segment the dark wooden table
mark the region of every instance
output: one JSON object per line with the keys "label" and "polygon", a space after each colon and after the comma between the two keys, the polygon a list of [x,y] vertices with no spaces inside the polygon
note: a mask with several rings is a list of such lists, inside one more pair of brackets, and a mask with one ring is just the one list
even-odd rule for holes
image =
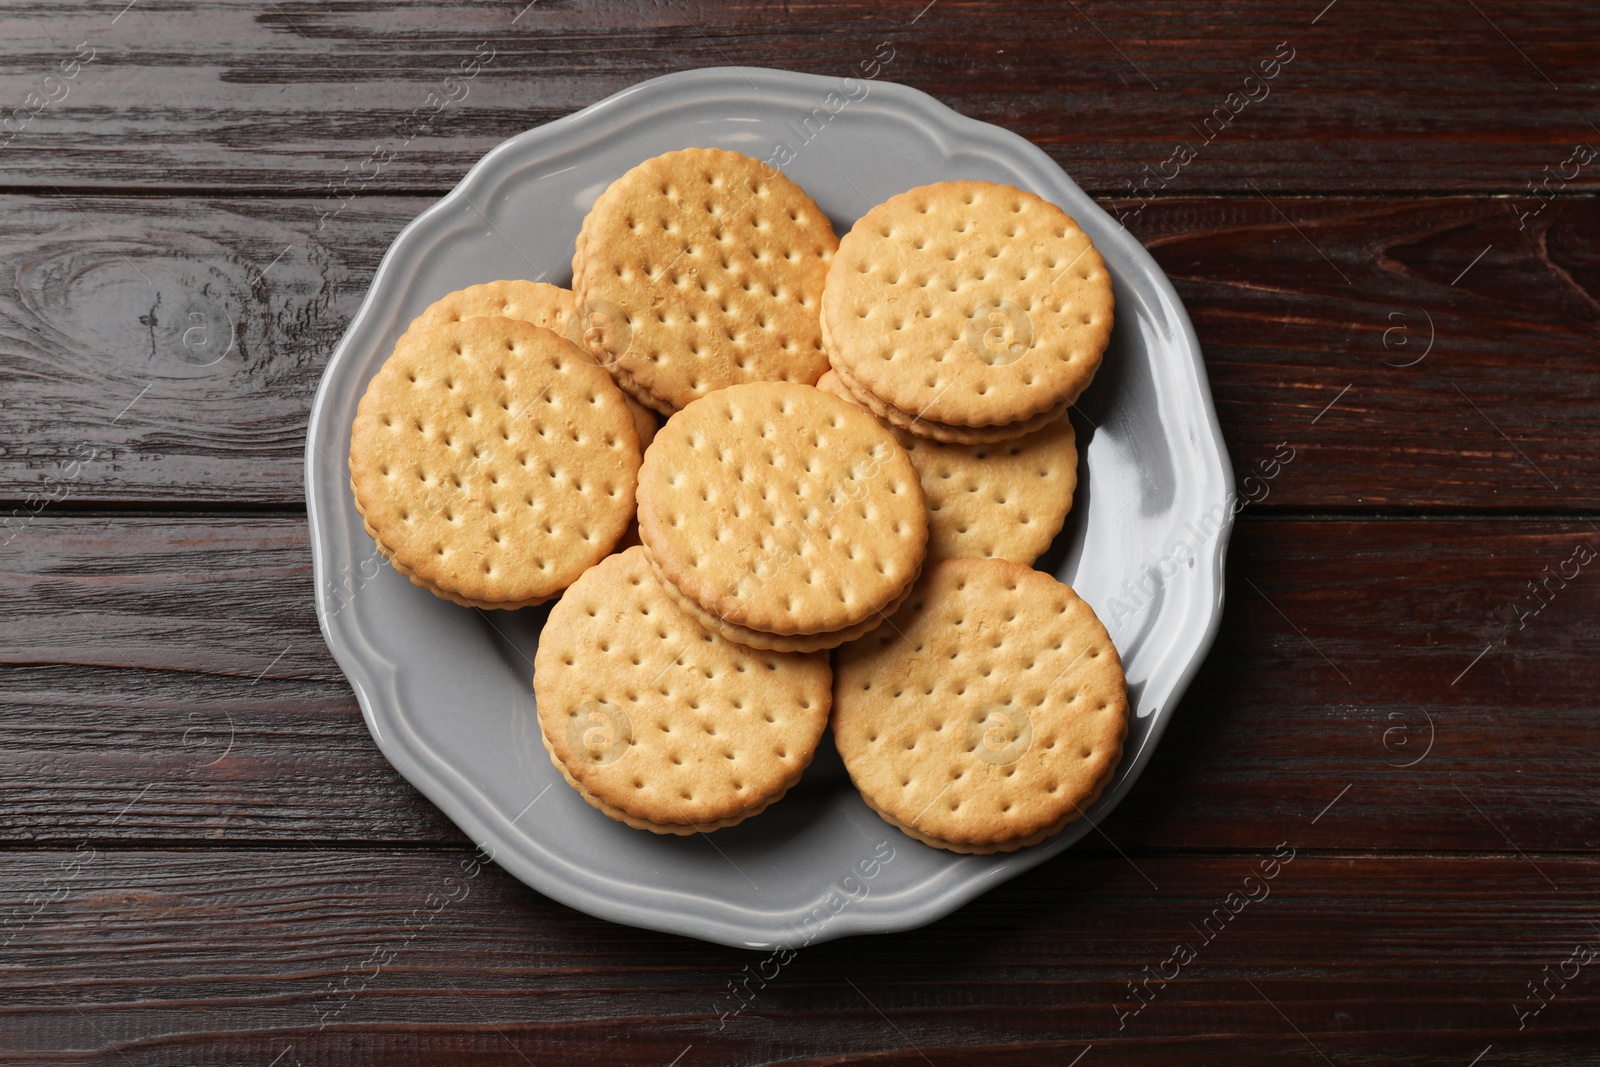
{"label": "dark wooden table", "polygon": [[[0,26],[0,248],[0,484],[5,602],[0,629],[0,1062],[36,1064],[824,1064],[1600,1064],[1600,561],[1600,66],[1600,8],[1585,2],[1012,3],[362,2],[335,0],[7,0]],[[814,946],[731,1008],[749,954],[586,918],[485,867],[444,910],[423,905],[472,855],[468,841],[384,762],[317,630],[302,492],[302,433],[324,363],[394,235],[496,142],[663,72],[731,62],[845,74],[888,45],[883,74],[1033,139],[1121,217],[1174,279],[1198,328],[1236,474],[1259,486],[1233,537],[1223,633],[1139,785],[1096,836],[926,930]],[[494,54],[461,98],[443,79],[485,44]],[[1284,854],[1264,899],[1245,879]]]}

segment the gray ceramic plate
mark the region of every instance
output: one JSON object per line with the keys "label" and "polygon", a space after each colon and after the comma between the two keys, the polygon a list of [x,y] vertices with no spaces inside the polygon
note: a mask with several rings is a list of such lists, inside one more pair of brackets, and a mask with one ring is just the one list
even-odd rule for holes
{"label": "gray ceramic plate", "polygon": [[[1072,845],[1128,793],[1218,627],[1233,485],[1195,336],[1174,289],[1145,250],[1035,146],[1005,130],[962,117],[919,91],[881,81],[826,78],[766,69],[716,67],[651,80],[498,146],[396,239],[322,380],[309,425],[306,475],[319,615],[327,643],[352,683],[372,735],[391,763],[516,878],[566,905],[609,920],[743,947],[796,946],[845,935],[905,929],[930,922]],[[1016,184],[1062,206],[1090,234],[1115,278],[1117,324],[1103,368],[1075,412],[1083,455],[1078,496],[1066,529],[1039,565],[1075,587],[1105,620],[1124,659],[1135,716],[1117,778],[1085,819],[1044,844],[1001,857],[960,856],[918,844],[879,820],[853,790],[829,742],[799,786],[770,811],[735,828],[691,838],[661,837],[627,828],[592,809],[561,781],[540,744],[529,680],[544,609],[489,614],[459,607],[419,589],[381,562],[352,505],[345,462],[358,399],[410,319],[447,291],[499,277],[526,277],[567,284],[572,244],[588,207],[610,181],[649,156],[688,146],[725,146],[778,164],[827,210],[841,234],[871,205],[917,184],[961,178]]]}

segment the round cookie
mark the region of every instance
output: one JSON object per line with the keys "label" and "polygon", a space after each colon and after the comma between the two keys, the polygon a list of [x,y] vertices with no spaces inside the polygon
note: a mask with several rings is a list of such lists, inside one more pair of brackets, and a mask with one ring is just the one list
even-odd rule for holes
{"label": "round cookie", "polygon": [[544,743],[556,766],[586,801],[616,820],[658,833],[690,834],[732,825],[767,808],[795,784],[812,759],[826,725],[831,699],[831,673],[826,656],[760,652],[729,642],[678,611],[659,583],[643,547],[611,556],[582,576],[551,610],[536,653],[534,688]]}
{"label": "round cookie", "polygon": [[747,630],[784,637],[820,635],[818,648],[839,643],[852,628],[874,622],[902,596],[921,568],[927,541],[926,501],[914,467],[889,431],[859,407],[804,384],[756,383],[734,386],[694,402],[668,420],[645,457],[638,494],[640,534],[665,582],[703,612],[702,621],[738,640]]}
{"label": "round cookie", "polygon": [[455,322],[476,317],[500,317],[526,321],[564,335],[574,326],[575,302],[571,291],[546,283],[518,280],[499,280],[474,285],[448,294],[427,307],[410,325],[407,330]]}
{"label": "round cookie", "polygon": [[640,453],[632,416],[608,374],[567,340],[522,320],[478,317],[408,331],[366,389],[353,424],[350,454],[351,485],[363,522],[385,556],[416,584],[466,606],[513,609],[539,603],[555,595],[611,551],[632,516]]}
{"label": "round cookie", "polygon": [[[1069,419],[1061,418],[1041,430],[1003,443],[972,445],[945,444],[890,427],[916,469],[929,504],[929,538],[926,564],[952,558],[999,558],[1029,565],[1048,548],[1069,513],[1077,481],[1077,454],[1074,429]],[[852,399],[831,370],[819,380],[817,388]]]}
{"label": "round cookie", "polygon": [[[412,322],[408,329],[416,329],[478,317],[502,317],[526,321],[561,334],[585,351],[585,329],[600,329],[593,323],[586,327],[571,291],[546,283],[517,280],[503,280],[475,285],[451,293],[432,304]],[[624,398],[633,417],[641,451],[649,446],[659,424],[654,411],[625,392]],[[594,322],[604,322],[604,316],[594,315]]]}
{"label": "round cookie", "polygon": [[591,352],[612,371],[621,386],[645,404],[666,415],[711,392],[733,384],[769,380],[812,384],[828,366],[820,335],[819,307],[829,260],[839,244],[828,218],[800,187],[773,168],[742,154],[719,149],[694,148],[667,153],[639,164],[609,186],[588,213],[576,243],[573,264],[575,298],[595,322],[587,335]]}
{"label": "round cookie", "polygon": [[1115,774],[1127,729],[1128,705],[1120,658],[1102,623],[1071,588],[1036,570],[1008,561],[959,559],[932,565],[890,625],[836,652],[833,728],[837,748],[853,781],[871,807],[892,824],[925,843],[959,852],[994,853],[1039,843],[1083,815]]}
{"label": "round cookie", "polygon": [[906,415],[956,427],[997,427],[1024,421],[1078,398],[1098,368],[1112,328],[1113,298],[1110,276],[1088,236],[1058,206],[1014,187],[971,180],[926,185],[897,195],[869,210],[843,239],[829,271],[822,309],[828,354],[853,394],[869,393]]}

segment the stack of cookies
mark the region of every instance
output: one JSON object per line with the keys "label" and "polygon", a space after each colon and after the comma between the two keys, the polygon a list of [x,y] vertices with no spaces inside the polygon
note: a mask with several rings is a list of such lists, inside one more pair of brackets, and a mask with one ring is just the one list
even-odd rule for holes
{"label": "stack of cookies", "polygon": [[832,368],[844,389],[886,423],[938,441],[967,444],[1009,440],[1057,421],[1092,379],[1110,337],[1114,301],[1109,274],[1087,235],[1061,209],[1022,189],[962,180],[919,187],[890,198],[864,215],[844,238],[829,273],[822,306],[822,333]]}
{"label": "stack of cookies", "polygon": [[846,768],[870,807],[912,837],[955,852],[999,852],[1041,841],[1083,814],[1116,772],[1128,709],[1119,655],[1091,609],[1069,588],[1030,567],[1061,529],[1076,487],[1077,439],[1064,413],[1095,375],[1112,326],[1111,279],[1088,237],[1058,207],[1013,187],[963,181],[921,186],[872,208],[840,242],[826,216],[801,188],[769,166],[729,150],[689,149],[643,161],[598,197],[575,240],[572,291],[526,281],[493,281],[444,296],[412,323],[362,399],[351,440],[351,485],[369,533],[397,570],[438,595],[478,608],[521,608],[559,596],[541,635],[533,680],[545,748],[567,781],[593,807],[630,826],[670,835],[731,827],[780,799],[811,762],[829,721]]}
{"label": "stack of cookies", "polygon": [[582,224],[572,261],[573,285],[593,353],[632,397],[666,416],[719,389],[747,382],[780,381],[813,384],[827,368],[818,313],[829,264],[839,243],[827,217],[800,187],[767,165],[739,153],[713,149],[687,149],[647,160],[612,183],[597,200]]}
{"label": "stack of cookies", "polygon": [[1128,711],[1120,659],[1103,625],[1071,588],[1032,568],[998,559],[956,559],[932,567],[892,623],[840,650],[835,662],[833,733],[847,770],[869,806],[887,821],[929,845],[966,853],[1000,853],[1040,842],[1083,815],[1111,779],[1122,754]]}
{"label": "stack of cookies", "polygon": [[921,570],[927,545],[928,514],[918,474],[889,431],[859,408],[810,386],[767,382],[731,386],[695,401],[671,417],[659,433],[641,471],[638,514],[641,537],[666,588],[683,609],[723,636],[754,648],[807,652],[835,647],[874,628],[899,605]]}

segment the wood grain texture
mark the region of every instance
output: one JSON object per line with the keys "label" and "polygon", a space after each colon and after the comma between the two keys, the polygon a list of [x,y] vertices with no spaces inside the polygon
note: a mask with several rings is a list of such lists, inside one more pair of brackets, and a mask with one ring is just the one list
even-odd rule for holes
{"label": "wood grain texture", "polygon": [[14,289],[0,294],[0,385],[10,400],[0,412],[14,523],[47,505],[180,500],[191,504],[304,504],[301,489],[305,423],[320,375],[390,240],[425,205],[416,201],[365,202],[359,215],[332,216],[323,226],[312,204],[301,201],[7,198],[0,202],[0,250],[16,268]]}
{"label": "wood grain texture", "polygon": [[1600,203],[1590,200],[1553,206],[1522,230],[1502,200],[1329,201],[1257,198],[1245,201],[1217,200],[1123,205],[1139,213],[1128,223],[1173,280],[1196,325],[1230,455],[1241,486],[1287,440],[1299,454],[1262,504],[1313,508],[1594,510],[1600,496],[1591,447],[1600,442],[1600,241]]}
{"label": "wood grain texture", "polygon": [[[1600,1046],[1600,763],[1596,762],[1600,420],[1600,96],[1592,69],[1600,6],[1569,2],[1143,2],[439,0],[114,0],[88,5],[50,1],[0,10],[0,387],[0,924],[0,1064],[478,1064],[1032,1064],[1585,1065]],[[1133,794],[1080,845],[927,929],[813,946],[784,961],[622,927],[559,906],[471,855],[461,834],[383,760],[315,624],[301,485],[306,417],[321,372],[395,234],[495,144],[657,74],[735,62],[845,76],[888,53],[879,74],[1032,139],[1126,224],[1171,276],[1195,321],[1244,506],[1229,554],[1226,615],[1216,644]],[[1107,614],[1121,644],[1172,582],[1151,559]],[[1245,83],[1263,60],[1286,57],[1270,81]]]}
{"label": "wood grain texture", "polygon": [[[1527,186],[1559,171],[1576,143],[1598,144],[1590,50],[1600,19],[1592,5],[1559,2],[1381,5],[1348,0],[1318,15],[1321,4],[1230,3],[979,3],[974,0],[789,3],[738,2],[414,3],[400,12],[369,2],[205,0],[84,6],[58,1],[9,10],[0,39],[0,97],[13,112],[12,139],[0,156],[0,183],[16,187],[128,188],[269,187],[336,197],[358,192],[443,191],[494,144],[658,74],[724,64],[774,66],[839,77],[856,75],[886,41],[894,56],[879,76],[924,89],[965,114],[1008,127],[1046,148],[1086,189],[1115,196],[1156,174],[1170,174],[1178,145],[1195,153],[1163,191],[1197,195],[1226,192],[1481,191],[1534,198]],[[45,82],[82,44],[95,56],[71,78]],[[1595,189],[1598,172],[1590,165],[1550,190]],[[1292,57],[1265,86],[1244,80],[1276,55]],[[461,63],[492,55],[463,80]]]}
{"label": "wood grain texture", "polygon": [[[1578,945],[1597,948],[1592,902],[1600,889],[1600,862],[1591,857],[1463,857],[1330,855],[1304,850],[1288,828],[1260,853],[1139,859],[1069,854],[993,891],[980,903],[919,932],[824,943],[778,958],[605,924],[546,900],[465,851],[377,853],[10,851],[0,881],[0,915],[7,919],[0,1062],[166,1064],[461,1064],[627,1063],[696,1065],[803,1064],[1066,1064],[1092,1044],[1085,1063],[1465,1064],[1493,1043],[1496,1063],[1583,1064],[1600,1036],[1600,988],[1590,963],[1536,1001],[1527,986],[1557,972]],[[1174,975],[1173,951],[1182,943],[1193,955]]]}
{"label": "wood grain texture", "polygon": [[6,549],[4,572],[22,609],[0,622],[0,738],[0,775],[6,800],[0,811],[0,838],[65,840],[101,836],[188,840],[460,840],[455,830],[386,764],[366,732],[352,693],[321,639],[312,604],[310,556],[303,520],[266,517],[151,519],[83,517],[35,519]]}
{"label": "wood grain texture", "polygon": [[[1552,205],[1523,231],[1501,200],[1282,200],[1259,198],[1112,203],[1173,278],[1196,324],[1228,446],[1241,484],[1287,442],[1298,455],[1257,506],[1300,508],[1591,511],[1600,505],[1600,377],[1592,373],[1600,334],[1600,201],[1585,198]],[[419,198],[364,198],[322,224],[313,200],[256,199],[0,197],[0,251],[17,265],[15,291],[0,293],[0,436],[0,523],[52,506],[302,504],[304,429],[317,380],[390,241],[427,203]],[[1097,389],[1115,388],[1113,367]]]}
{"label": "wood grain texture", "polygon": [[[1569,566],[1580,544],[1600,555],[1600,533],[1585,522],[1306,520],[1258,518],[1247,508],[1230,549],[1228,602],[1220,639],[1133,794],[1082,847],[1091,851],[1258,847],[1293,826],[1298,843],[1335,849],[1594,849],[1600,841],[1600,767],[1592,757],[1593,698],[1600,676],[1592,650],[1600,634],[1600,562]],[[0,841],[387,842],[461,845],[462,836],[385,764],[316,628],[305,526],[295,517],[72,517],[42,517],[12,544],[2,575],[12,593],[0,640]],[[1139,629],[1149,596],[1135,592],[1107,621],[1123,646]],[[1134,585],[1164,586],[1158,571],[1127,576]]]}

